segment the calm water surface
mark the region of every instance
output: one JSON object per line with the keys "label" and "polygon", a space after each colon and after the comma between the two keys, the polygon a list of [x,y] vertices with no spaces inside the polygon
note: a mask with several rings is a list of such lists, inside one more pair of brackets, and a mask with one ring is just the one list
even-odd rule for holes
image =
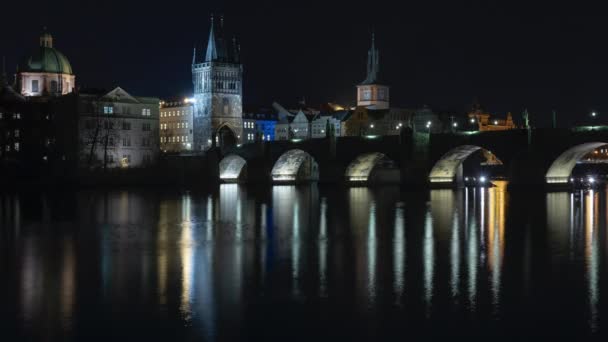
{"label": "calm water surface", "polygon": [[579,339],[607,336],[608,312],[607,191],[559,193],[507,192],[504,187],[407,193],[395,188],[337,188],[320,186],[253,188],[225,184],[210,192],[128,190],[0,194],[0,327],[3,340],[110,340],[230,340],[235,339],[264,340],[376,339],[388,337],[417,339],[441,335],[512,336],[532,337],[537,335]]}

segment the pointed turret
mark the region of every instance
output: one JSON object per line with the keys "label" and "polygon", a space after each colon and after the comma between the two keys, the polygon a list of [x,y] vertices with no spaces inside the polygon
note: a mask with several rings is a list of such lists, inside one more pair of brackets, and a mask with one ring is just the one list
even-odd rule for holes
{"label": "pointed turret", "polygon": [[216,38],[217,52],[217,56],[218,60],[224,62],[228,61],[228,52],[227,43],[224,36],[224,18],[222,14],[220,17],[220,23]]}
{"label": "pointed turret", "polygon": [[205,62],[209,62],[217,60],[218,56],[216,43],[214,31],[214,20],[213,16],[211,16],[210,23],[210,27],[208,43],[206,52],[205,61]]}
{"label": "pointed turret", "polygon": [[366,79],[364,80],[362,84],[373,84],[378,83],[379,63],[379,52],[377,48],[376,50],[375,43],[375,34],[376,33],[372,32],[371,42],[371,46],[368,52],[367,75]]}
{"label": "pointed turret", "polygon": [[196,64],[196,46],[194,46],[193,51],[192,63],[193,65]]}

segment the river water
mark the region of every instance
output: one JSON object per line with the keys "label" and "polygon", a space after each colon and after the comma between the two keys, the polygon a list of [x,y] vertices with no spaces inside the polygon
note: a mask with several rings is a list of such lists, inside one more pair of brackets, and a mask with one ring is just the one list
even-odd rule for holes
{"label": "river water", "polygon": [[26,192],[0,195],[0,327],[3,340],[145,340],[320,340],[436,337],[442,335],[513,337],[556,336],[580,339],[607,336],[608,265],[606,223],[608,209],[607,190],[568,193],[508,192],[503,184],[489,189],[438,190],[405,193],[396,188],[348,188],[316,186],[277,186],[259,189],[227,184],[210,191],[89,190],[74,192]]}

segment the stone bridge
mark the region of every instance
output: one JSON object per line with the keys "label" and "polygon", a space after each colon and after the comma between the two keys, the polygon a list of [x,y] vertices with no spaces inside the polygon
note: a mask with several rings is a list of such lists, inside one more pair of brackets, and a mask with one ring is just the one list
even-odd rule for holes
{"label": "stone bridge", "polygon": [[399,183],[419,186],[452,187],[461,185],[466,174],[478,174],[482,172],[491,172],[493,177],[503,177],[513,185],[529,186],[534,185],[556,186],[567,185],[571,172],[581,157],[597,148],[608,144],[608,129],[603,127],[582,127],[575,129],[550,129],[516,130],[489,132],[465,132],[436,134],[416,133],[406,130],[395,136],[344,137],[303,140],[261,142],[245,145],[226,151],[217,151],[219,163],[218,177],[222,182],[285,183],[295,183],[313,181],[336,183],[370,184],[385,183]]}

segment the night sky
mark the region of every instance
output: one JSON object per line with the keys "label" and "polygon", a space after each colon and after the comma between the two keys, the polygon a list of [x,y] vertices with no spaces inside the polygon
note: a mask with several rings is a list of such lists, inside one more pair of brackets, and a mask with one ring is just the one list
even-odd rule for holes
{"label": "night sky", "polygon": [[226,30],[237,35],[240,41],[245,73],[244,102],[246,107],[270,104],[274,99],[289,105],[304,97],[311,106],[330,101],[353,105],[355,98],[355,85],[364,79],[371,29],[375,30],[381,57],[381,75],[391,87],[391,102],[393,106],[413,108],[426,104],[441,110],[466,111],[475,98],[489,111],[503,114],[510,110],[517,119],[524,108],[528,108],[533,122],[539,127],[549,123],[552,109],[557,110],[561,125],[584,119],[592,109],[608,117],[608,46],[608,12],[574,3],[562,6],[516,5],[511,2],[492,4],[485,2],[405,2],[399,5],[375,0],[364,5],[351,2],[325,2],[250,1],[246,2],[180,1],[150,2],[105,0],[101,1],[6,1],[1,6],[1,26],[0,54],[6,55],[8,69],[13,71],[20,57],[38,44],[38,37],[44,25],[54,35],[56,47],[70,58],[79,86],[109,88],[118,84],[134,95],[166,97],[187,95],[191,90],[190,66],[194,44],[200,49],[206,48],[210,13],[224,14]]}

